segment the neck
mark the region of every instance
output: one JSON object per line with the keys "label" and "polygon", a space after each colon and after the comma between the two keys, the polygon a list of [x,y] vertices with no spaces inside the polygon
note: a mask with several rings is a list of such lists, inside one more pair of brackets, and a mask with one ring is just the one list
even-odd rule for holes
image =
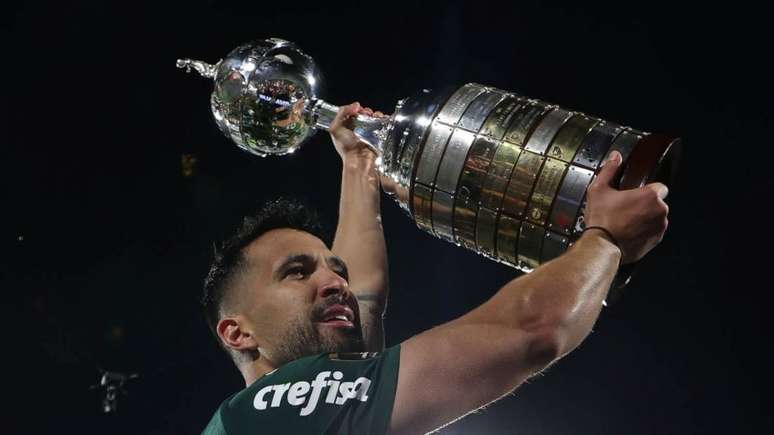
{"label": "neck", "polygon": [[278,367],[262,355],[259,358],[245,363],[240,366],[240,371],[245,381],[246,386],[249,386],[264,375],[276,369]]}

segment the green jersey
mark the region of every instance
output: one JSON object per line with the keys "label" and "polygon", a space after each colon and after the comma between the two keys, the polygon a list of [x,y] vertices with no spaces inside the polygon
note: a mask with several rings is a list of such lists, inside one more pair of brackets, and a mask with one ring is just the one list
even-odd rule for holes
{"label": "green jersey", "polygon": [[217,410],[202,435],[337,434],[385,434],[390,420],[397,384],[400,349],[399,344],[380,353],[342,353],[326,354],[302,358],[291,362],[265,375],[243,390],[226,399]]}

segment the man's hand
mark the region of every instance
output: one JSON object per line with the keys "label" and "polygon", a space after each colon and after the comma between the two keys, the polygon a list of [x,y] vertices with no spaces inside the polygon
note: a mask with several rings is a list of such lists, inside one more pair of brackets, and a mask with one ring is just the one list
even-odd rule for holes
{"label": "man's hand", "polygon": [[375,155],[371,149],[356,136],[352,130],[352,120],[358,114],[362,114],[377,117],[382,117],[386,116],[382,112],[374,111],[370,108],[362,106],[357,102],[347,105],[341,106],[337,115],[334,119],[330,127],[329,132],[337,151],[343,160],[353,157],[363,157],[374,158]]}
{"label": "man's hand", "polygon": [[587,203],[585,215],[587,226],[600,226],[609,230],[619,243],[622,251],[622,264],[634,262],[642,258],[661,241],[668,226],[667,216],[669,209],[664,200],[668,192],[668,187],[661,183],[651,183],[637,189],[620,191],[611,187],[611,183],[621,164],[621,154],[614,150],[587,191]]}

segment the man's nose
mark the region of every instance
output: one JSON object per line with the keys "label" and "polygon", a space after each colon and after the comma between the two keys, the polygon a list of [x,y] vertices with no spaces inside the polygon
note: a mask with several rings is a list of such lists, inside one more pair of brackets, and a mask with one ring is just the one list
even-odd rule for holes
{"label": "man's nose", "polygon": [[342,294],[344,295],[349,292],[347,281],[342,277],[336,273],[328,269],[324,269],[324,272],[322,276],[322,282],[318,289],[318,296],[321,298],[325,298],[332,295],[338,294]]}

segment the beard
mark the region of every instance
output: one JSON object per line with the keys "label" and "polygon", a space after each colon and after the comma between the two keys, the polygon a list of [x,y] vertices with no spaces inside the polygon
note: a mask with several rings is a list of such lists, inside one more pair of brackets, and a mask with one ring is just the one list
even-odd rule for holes
{"label": "beard", "polygon": [[359,317],[353,320],[354,328],[325,328],[325,333],[321,332],[314,320],[320,320],[324,310],[334,303],[338,303],[338,297],[330,296],[321,305],[314,308],[310,316],[299,318],[289,324],[271,358],[275,364],[280,365],[303,357],[320,354],[347,352],[364,352],[365,348],[363,335]]}

